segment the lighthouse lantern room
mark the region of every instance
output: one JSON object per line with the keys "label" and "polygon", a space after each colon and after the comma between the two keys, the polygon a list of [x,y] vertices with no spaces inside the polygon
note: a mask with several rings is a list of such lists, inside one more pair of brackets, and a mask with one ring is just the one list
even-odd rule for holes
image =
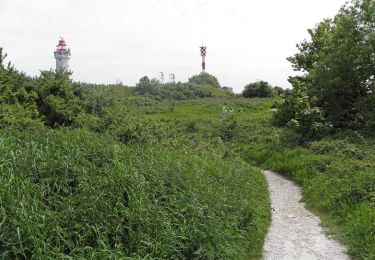
{"label": "lighthouse lantern room", "polygon": [[63,70],[68,70],[69,67],[68,62],[70,58],[71,54],[69,47],[68,49],[64,39],[60,37],[58,44],[54,53],[54,56],[56,60],[56,71]]}

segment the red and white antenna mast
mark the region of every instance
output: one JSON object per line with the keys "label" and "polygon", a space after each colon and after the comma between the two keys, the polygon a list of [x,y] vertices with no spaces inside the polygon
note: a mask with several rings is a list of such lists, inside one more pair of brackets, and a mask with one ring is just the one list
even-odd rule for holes
{"label": "red and white antenna mast", "polygon": [[201,48],[200,46],[200,51],[202,59],[202,71],[204,74],[205,70],[205,63],[206,51],[207,47],[203,45],[203,42]]}

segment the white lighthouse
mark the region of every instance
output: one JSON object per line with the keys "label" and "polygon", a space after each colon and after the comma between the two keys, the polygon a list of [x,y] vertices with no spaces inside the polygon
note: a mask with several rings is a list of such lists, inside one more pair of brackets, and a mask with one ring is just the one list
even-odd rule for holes
{"label": "white lighthouse", "polygon": [[69,68],[68,62],[70,58],[71,54],[70,50],[67,46],[64,39],[60,37],[60,39],[56,49],[54,53],[54,56],[56,60],[56,71],[63,70],[68,70]]}

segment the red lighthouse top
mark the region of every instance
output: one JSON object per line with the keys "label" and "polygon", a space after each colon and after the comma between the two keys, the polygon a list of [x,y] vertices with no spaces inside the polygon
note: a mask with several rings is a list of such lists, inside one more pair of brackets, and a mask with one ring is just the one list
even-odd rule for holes
{"label": "red lighthouse top", "polygon": [[67,46],[65,41],[64,39],[60,37],[60,39],[57,46],[56,45],[57,49],[55,50],[60,51],[67,51],[66,46]]}

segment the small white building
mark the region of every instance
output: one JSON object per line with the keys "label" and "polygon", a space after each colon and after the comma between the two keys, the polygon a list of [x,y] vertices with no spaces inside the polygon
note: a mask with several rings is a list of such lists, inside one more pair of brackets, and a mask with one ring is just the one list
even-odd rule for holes
{"label": "small white building", "polygon": [[68,49],[64,39],[62,38],[60,38],[58,45],[55,47],[57,47],[54,53],[54,56],[56,60],[56,71],[63,70],[67,70],[69,69],[69,65],[68,62],[71,56],[71,53],[69,47]]}

